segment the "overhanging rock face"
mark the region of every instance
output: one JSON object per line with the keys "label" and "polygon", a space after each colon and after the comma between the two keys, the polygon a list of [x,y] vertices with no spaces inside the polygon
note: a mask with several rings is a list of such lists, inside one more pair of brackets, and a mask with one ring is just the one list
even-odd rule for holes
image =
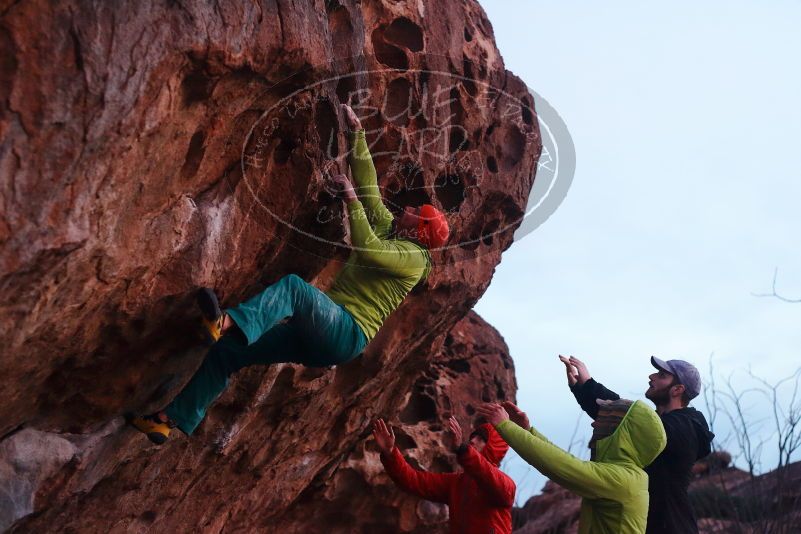
{"label": "overhanging rock face", "polygon": [[[532,99],[523,83],[505,70],[483,10],[474,1],[408,2],[380,1],[173,3],[52,3],[24,0],[0,8],[0,285],[0,378],[3,387],[0,408],[0,476],[15,497],[0,506],[0,526],[16,521],[20,531],[266,530],[329,481],[363,444],[374,416],[398,420],[404,400],[442,350],[444,340],[484,291],[524,212],[541,146]],[[347,142],[338,104],[350,101],[364,119],[384,194],[392,209],[427,201],[448,212],[453,234],[448,248],[434,253],[436,265],[428,280],[392,315],[360,359],[335,369],[306,369],[290,365],[245,370],[235,378],[192,440],[179,437],[158,450],[120,424],[122,412],[161,408],[199,365],[204,352],[197,342],[191,293],[199,286],[213,286],[226,304],[234,304],[291,271],[325,288],[347,255],[347,231],[340,203],[326,191],[326,174],[344,169]],[[310,532],[312,518],[297,514],[297,532]]]}
{"label": "overhanging rock face", "polygon": [[[514,399],[517,390],[513,363],[504,340],[496,330],[471,310],[447,335],[440,351],[406,394],[397,402],[397,409],[390,408],[387,413],[392,414],[397,446],[414,467],[436,472],[453,472],[460,469],[448,441],[446,421],[451,414],[459,420],[465,434],[469,434],[476,421],[475,407],[483,402]],[[374,440],[359,441],[330,475],[317,481],[283,514],[270,525],[277,532],[314,532],[314,525],[324,525],[332,532],[413,532],[418,533],[447,532],[448,506],[425,501],[400,491],[385,473]]]}

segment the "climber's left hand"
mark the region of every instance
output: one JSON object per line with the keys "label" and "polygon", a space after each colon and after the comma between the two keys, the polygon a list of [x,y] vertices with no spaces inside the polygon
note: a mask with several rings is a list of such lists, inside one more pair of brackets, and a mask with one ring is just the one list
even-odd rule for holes
{"label": "climber's left hand", "polygon": [[362,129],[362,126],[360,120],[356,114],[350,106],[346,104],[342,104],[341,107],[345,115],[346,121],[351,131],[357,131]]}
{"label": "climber's left hand", "polygon": [[357,196],[350,180],[345,174],[337,174],[332,177],[332,181],[339,192],[348,202],[357,200]]}

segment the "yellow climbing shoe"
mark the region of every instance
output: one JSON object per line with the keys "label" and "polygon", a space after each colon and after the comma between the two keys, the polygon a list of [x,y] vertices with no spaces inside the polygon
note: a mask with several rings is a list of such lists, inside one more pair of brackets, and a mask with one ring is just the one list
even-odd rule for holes
{"label": "yellow climbing shoe", "polygon": [[213,290],[209,288],[201,288],[196,295],[196,300],[201,312],[204,335],[206,343],[210,345],[217,341],[221,336],[224,315],[221,310],[216,296]]}
{"label": "yellow climbing shoe", "polygon": [[166,422],[162,422],[154,415],[148,415],[140,416],[132,415],[128,417],[128,423],[144,434],[154,443],[160,445],[166,442],[170,433],[170,425]]}
{"label": "yellow climbing shoe", "polygon": [[221,336],[224,315],[214,320],[210,320],[205,317],[202,317],[202,322],[206,343],[210,345],[217,341]]}

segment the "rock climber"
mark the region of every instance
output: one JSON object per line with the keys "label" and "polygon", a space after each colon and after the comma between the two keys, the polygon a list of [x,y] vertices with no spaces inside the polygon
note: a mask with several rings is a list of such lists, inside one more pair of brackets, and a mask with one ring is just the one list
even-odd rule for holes
{"label": "rock climber", "polygon": [[553,444],[531,425],[526,414],[511,402],[483,404],[477,411],[489,421],[508,444],[528,463],[556,483],[582,497],[578,534],[600,533],[639,534],[645,533],[648,507],[648,476],[643,469],[664,449],[666,441],[665,433],[657,414],[641,401],[634,402],[622,399],[614,401],[598,399],[599,407],[590,442],[591,461],[583,461]]}
{"label": "rock climber", "polygon": [[394,431],[380,418],[374,423],[373,434],[381,454],[381,460],[388,474],[397,485],[407,492],[427,500],[448,505],[450,532],[462,534],[483,534],[487,533],[508,534],[512,532],[511,510],[514,502],[515,485],[512,479],[500,470],[499,465],[509,447],[490,424],[481,424],[470,434],[468,443],[464,442],[461,426],[453,416],[448,421],[451,444],[463,471],[452,473],[432,473],[415,469],[408,464],[395,444]]}
{"label": "rock climber", "polygon": [[344,363],[358,356],[377,332],[388,315],[399,306],[409,292],[429,274],[431,267],[430,250],[444,246],[449,236],[449,226],[443,213],[430,204],[414,207],[408,206],[395,218],[384,204],[378,187],[376,172],[360,120],[350,106],[342,105],[349,129],[350,151],[349,162],[356,189],[345,175],[337,175],[333,179],[346,203],[351,237],[352,252],[330,289],[324,292],[291,273],[245,302],[222,311],[212,290],[204,288],[197,294],[207,338],[213,343],[200,367],[189,382],[167,407],[153,414],[129,416],[129,422],[156,444],[164,444],[174,426],[190,436],[204,417],[208,407],[225,388],[231,375],[244,367],[282,362],[291,362],[313,367],[325,367]]}
{"label": "rock climber", "polygon": [[[695,462],[709,455],[714,434],[710,432],[707,422],[702,413],[689,406],[690,401],[699,395],[701,388],[700,374],[695,366],[683,360],[663,360],[651,356],[651,363],[657,371],[649,376],[649,386],[644,395],[653,403],[665,429],[667,444],[664,450],[645,470],[649,476],[649,488],[650,500],[647,529],[647,534],[698,533],[697,521],[688,496],[688,487],[692,477],[692,469]],[[594,380],[583,362],[575,357],[559,356],[566,367],[568,384],[580,406],[593,419],[597,418],[598,406],[594,399],[617,400],[620,396]]]}

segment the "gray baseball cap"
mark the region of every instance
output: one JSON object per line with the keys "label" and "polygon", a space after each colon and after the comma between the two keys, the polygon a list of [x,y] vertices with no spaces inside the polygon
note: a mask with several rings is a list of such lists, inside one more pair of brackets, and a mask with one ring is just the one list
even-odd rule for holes
{"label": "gray baseball cap", "polygon": [[654,367],[672,374],[677,378],[678,383],[685,386],[685,390],[689,398],[692,399],[698,396],[702,386],[700,374],[696,367],[689,363],[683,360],[672,360],[664,361],[651,355],[651,362]]}

